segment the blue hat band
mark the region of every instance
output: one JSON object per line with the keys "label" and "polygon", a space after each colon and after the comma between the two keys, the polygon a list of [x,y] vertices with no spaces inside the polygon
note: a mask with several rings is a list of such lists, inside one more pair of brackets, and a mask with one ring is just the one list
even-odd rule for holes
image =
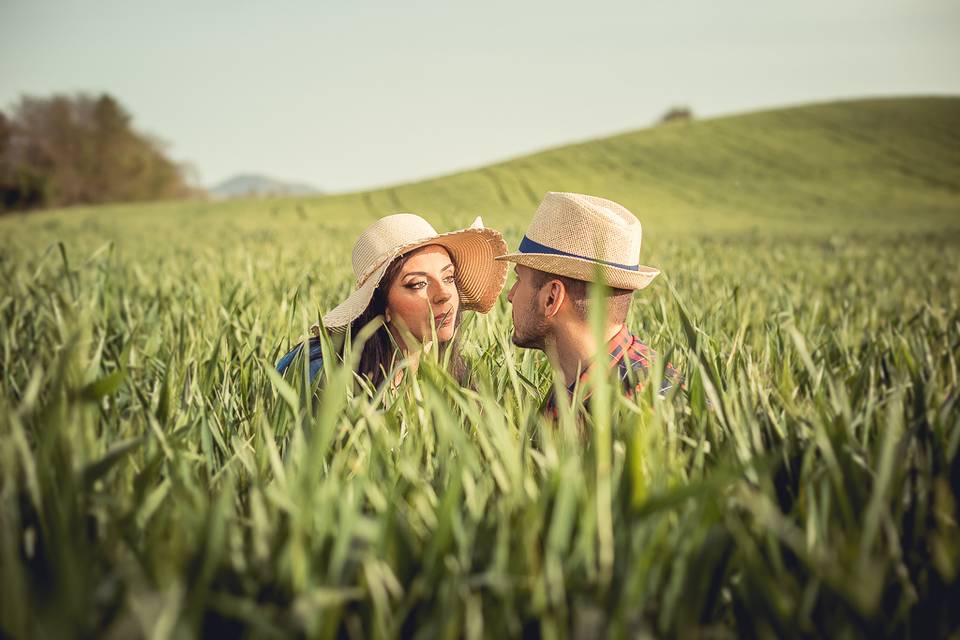
{"label": "blue hat band", "polygon": [[575,258],[620,269],[638,272],[640,264],[630,265],[622,264],[578,255],[573,253],[563,251],[539,243],[524,236],[520,244],[518,249],[520,253],[554,255]]}

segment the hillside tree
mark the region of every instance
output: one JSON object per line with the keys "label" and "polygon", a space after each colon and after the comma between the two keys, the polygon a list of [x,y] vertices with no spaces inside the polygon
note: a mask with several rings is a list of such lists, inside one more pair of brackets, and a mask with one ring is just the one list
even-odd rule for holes
{"label": "hillside tree", "polygon": [[161,142],[133,128],[131,115],[116,99],[106,93],[96,97],[80,93],[73,96],[57,95],[47,98],[24,96],[13,108],[10,116],[0,115],[0,200],[4,210],[183,197],[191,193],[186,178],[187,169],[166,157]]}

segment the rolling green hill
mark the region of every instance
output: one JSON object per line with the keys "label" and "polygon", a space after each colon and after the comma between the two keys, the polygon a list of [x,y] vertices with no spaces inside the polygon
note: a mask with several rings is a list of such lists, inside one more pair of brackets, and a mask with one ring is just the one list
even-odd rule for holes
{"label": "rolling green hill", "polygon": [[899,228],[909,219],[911,228],[933,228],[960,222],[960,98],[857,101],[791,108],[697,122],[673,124],[551,150],[469,172],[362,195],[373,214],[399,207],[503,212],[507,224],[530,213],[545,190],[567,190],[603,195],[627,204],[650,229],[683,232],[738,230],[751,226],[799,231],[823,227],[861,230]]}
{"label": "rolling green hill", "polygon": [[472,170],[414,183],[337,196],[218,203],[190,202],[127,205],[5,216],[0,228],[22,242],[47,244],[55,235],[76,238],[80,229],[96,231],[96,235],[131,242],[138,236],[155,242],[156,238],[219,241],[274,238],[293,246],[310,241],[313,234],[343,231],[349,237],[378,216],[403,210],[421,213],[441,229],[462,225],[478,214],[514,238],[521,232],[543,193],[549,190],[579,191],[616,199],[638,214],[648,235],[709,234],[749,231],[800,233],[942,232],[960,227],[960,98],[903,98],[854,101],[795,107],[687,123],[676,123],[553,149]]}

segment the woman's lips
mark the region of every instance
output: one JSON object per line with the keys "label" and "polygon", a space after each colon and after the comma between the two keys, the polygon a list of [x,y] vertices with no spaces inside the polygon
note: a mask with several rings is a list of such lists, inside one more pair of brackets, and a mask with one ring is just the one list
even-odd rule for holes
{"label": "woman's lips", "polygon": [[434,323],[437,328],[444,326],[449,323],[452,319],[452,315],[449,309],[448,311],[434,316]]}

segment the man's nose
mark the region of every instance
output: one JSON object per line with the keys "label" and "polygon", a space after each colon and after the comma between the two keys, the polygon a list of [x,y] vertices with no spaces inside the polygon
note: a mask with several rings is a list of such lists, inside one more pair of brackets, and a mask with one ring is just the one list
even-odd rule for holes
{"label": "man's nose", "polygon": [[510,289],[507,296],[508,302],[513,303],[513,298],[517,285],[516,281]]}

